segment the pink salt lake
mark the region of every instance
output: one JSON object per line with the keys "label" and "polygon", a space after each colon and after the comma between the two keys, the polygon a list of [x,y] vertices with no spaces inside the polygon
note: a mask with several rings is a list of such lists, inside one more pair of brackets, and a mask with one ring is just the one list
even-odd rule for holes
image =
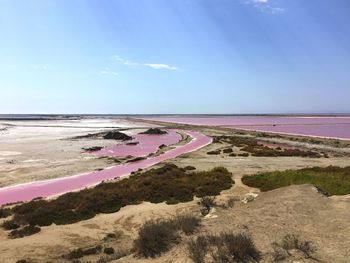
{"label": "pink salt lake", "polygon": [[184,117],[181,116],[177,117],[163,117],[147,118],[150,120],[154,120],[166,122],[188,124],[196,125],[217,126],[239,129],[241,129],[286,134],[293,134],[298,135],[331,138],[350,140],[350,116],[328,117],[314,117],[300,116],[294,117],[283,116],[279,117],[275,116],[216,116],[194,117]]}
{"label": "pink salt lake", "polygon": [[[121,144],[118,144],[110,147],[106,147],[98,151],[93,152],[94,155],[101,156],[116,156],[121,157],[126,156],[143,157],[148,155],[151,153],[156,152],[161,145],[166,145],[168,146],[176,143],[181,140],[181,135],[175,131],[168,130],[167,134],[158,135],[138,134],[133,136],[134,139]],[[138,143],[134,145],[131,145],[132,142]]]}
{"label": "pink salt lake", "polygon": [[[42,181],[37,181],[29,183],[0,188],[0,205],[22,201],[28,201],[38,197],[46,197],[53,196],[95,185],[104,180],[107,180],[124,176],[136,171],[139,169],[143,169],[169,159],[174,158],[182,154],[194,151],[211,143],[212,139],[209,137],[197,132],[189,131],[180,131],[188,135],[193,139],[189,143],[175,147],[175,148],[157,156],[134,162],[114,166],[101,171],[93,172],[55,179]],[[139,154],[143,154],[145,152],[138,152]],[[172,140],[175,135],[171,135]],[[157,140],[157,149],[159,142]]]}

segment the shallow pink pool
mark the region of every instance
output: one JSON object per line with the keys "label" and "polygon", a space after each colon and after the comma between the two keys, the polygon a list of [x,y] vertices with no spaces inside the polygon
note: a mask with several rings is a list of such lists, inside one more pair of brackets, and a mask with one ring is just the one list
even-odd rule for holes
{"label": "shallow pink pool", "polygon": [[92,186],[101,182],[101,181],[124,176],[136,171],[139,169],[143,169],[149,167],[158,163],[178,156],[185,153],[191,152],[211,143],[212,139],[209,137],[197,132],[187,131],[180,131],[187,134],[192,137],[192,140],[187,144],[179,146],[164,153],[158,156],[149,158],[135,162],[119,165],[100,171],[83,174],[50,180],[41,181],[37,181],[30,183],[0,188],[0,205],[22,201],[28,201],[38,197],[47,197],[81,189],[85,187]]}
{"label": "shallow pink pool", "polygon": [[[149,154],[157,151],[161,145],[166,145],[168,146],[176,143],[181,140],[181,135],[174,131],[168,129],[167,134],[156,135],[142,134],[133,135],[134,139],[130,141],[127,141],[122,144],[118,144],[113,146],[104,148],[98,151],[91,153],[98,156],[115,156],[122,157],[131,155],[137,157],[143,157],[149,155]],[[129,144],[136,141],[137,145],[131,145]]]}
{"label": "shallow pink pool", "polygon": [[214,116],[209,116],[207,117],[165,117],[149,118],[147,119],[175,123],[190,124],[195,125],[218,126],[228,127],[232,128],[271,132],[300,135],[321,137],[336,138],[350,140],[350,117],[290,117],[284,116],[280,117],[270,116],[226,116],[222,117]]}

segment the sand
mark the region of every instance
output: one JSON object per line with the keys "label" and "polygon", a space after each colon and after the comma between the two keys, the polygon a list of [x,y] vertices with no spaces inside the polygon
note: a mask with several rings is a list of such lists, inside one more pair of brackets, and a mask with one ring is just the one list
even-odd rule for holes
{"label": "sand", "polygon": [[[103,131],[115,128],[134,128],[141,127],[140,125],[123,120],[115,119],[93,119],[91,120],[83,120],[69,121],[65,120],[55,121],[3,121],[0,125],[9,128],[0,134],[0,187],[39,180],[49,179],[87,172],[106,167],[111,165],[110,161],[96,157],[86,153],[81,149],[96,146],[108,146],[115,145],[117,142],[113,140],[87,139],[73,140],[68,139],[76,136]],[[131,134],[135,131],[131,130],[125,132]]]}

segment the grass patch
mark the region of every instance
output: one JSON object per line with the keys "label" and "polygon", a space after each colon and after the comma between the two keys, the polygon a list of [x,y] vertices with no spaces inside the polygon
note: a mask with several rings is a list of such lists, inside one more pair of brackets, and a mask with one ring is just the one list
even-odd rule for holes
{"label": "grass patch", "polygon": [[175,204],[181,202],[187,202],[193,200],[194,196],[200,197],[210,195],[218,195],[222,190],[229,189],[234,183],[230,176],[233,175],[224,168],[220,167],[204,172],[187,172],[183,169],[172,164],[168,164],[160,168],[150,170],[143,173],[138,173],[128,178],[115,182],[102,183],[93,188],[85,189],[78,192],[73,192],[62,195],[53,200],[38,200],[18,205],[12,209],[14,216],[14,223],[21,225],[29,224],[43,226],[54,224],[69,224],[84,220],[89,219],[100,213],[111,213],[119,211],[121,207],[146,201],[157,203],[165,202],[168,204]]}
{"label": "grass patch", "polygon": [[311,184],[325,191],[331,195],[343,195],[350,194],[350,166],[344,168],[338,167],[331,166],[323,168],[319,167],[301,169],[299,170],[291,170],[270,172],[262,173],[250,176],[244,176],[241,181],[248,186],[258,188],[262,191],[267,191],[286,186],[292,185]]}

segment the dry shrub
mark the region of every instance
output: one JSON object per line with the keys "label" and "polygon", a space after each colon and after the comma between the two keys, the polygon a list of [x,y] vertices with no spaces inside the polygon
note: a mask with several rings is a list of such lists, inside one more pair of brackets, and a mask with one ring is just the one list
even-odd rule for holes
{"label": "dry shrub", "polygon": [[275,262],[281,261],[292,255],[291,254],[290,251],[295,250],[302,252],[305,258],[313,258],[314,260],[314,253],[316,252],[316,248],[311,241],[302,240],[296,235],[292,234],[288,234],[283,237],[283,239],[278,243],[276,242],[272,244],[274,252],[273,252],[272,256]]}
{"label": "dry shrub", "polygon": [[189,257],[196,263],[203,263],[207,252],[207,248],[208,244],[206,237],[202,236],[200,236],[196,238],[198,239],[191,239],[187,244],[187,248]]}
{"label": "dry shrub", "polygon": [[177,229],[181,230],[183,232],[187,235],[191,235],[191,234],[195,233],[200,226],[200,218],[197,217],[189,214],[184,214],[186,215],[177,215],[173,220],[174,223]]}
{"label": "dry shrub", "polygon": [[210,211],[212,207],[216,206],[215,200],[215,196],[205,196],[200,199],[199,204],[201,207],[201,212],[203,216],[207,215]]}
{"label": "dry shrub", "polygon": [[179,237],[176,231],[177,230],[173,222],[156,220],[149,220],[140,228],[138,238],[134,242],[134,249],[137,255],[147,258],[151,257],[152,258],[158,256],[162,253],[169,250],[172,245],[178,243]]}
{"label": "dry shrub", "polygon": [[180,236],[178,235],[178,231],[181,231],[187,235],[194,234],[200,226],[200,219],[194,216],[189,214],[183,215],[178,215],[172,218],[165,220],[151,220],[146,222],[140,229],[138,238],[134,242],[134,250],[137,255],[147,258],[150,257],[154,258],[164,252],[168,251],[172,246],[180,241]]}
{"label": "dry shrub", "polygon": [[208,252],[209,252],[213,262],[224,263],[258,262],[261,258],[261,256],[250,236],[244,233],[240,233],[236,234],[231,232],[224,232],[218,235],[213,235],[211,234],[199,237],[195,240],[190,241],[187,246],[189,257],[196,263],[200,263],[204,262],[204,259]]}

